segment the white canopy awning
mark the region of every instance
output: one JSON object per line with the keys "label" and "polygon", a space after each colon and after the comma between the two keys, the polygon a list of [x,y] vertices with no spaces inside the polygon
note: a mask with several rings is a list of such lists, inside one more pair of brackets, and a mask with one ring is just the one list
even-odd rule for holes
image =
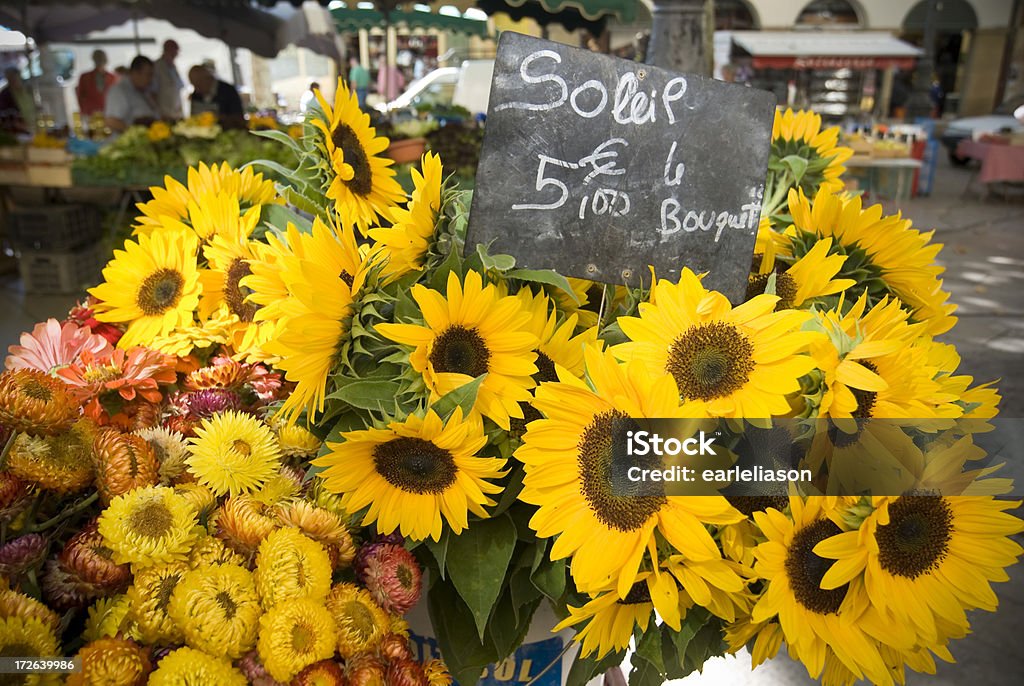
{"label": "white canopy awning", "polygon": [[911,70],[917,57],[923,54],[922,50],[885,32],[847,31],[736,31],[731,33],[733,44],[753,57],[753,67],[758,68],[799,69],[833,69],[837,68],[876,69],[894,67]]}

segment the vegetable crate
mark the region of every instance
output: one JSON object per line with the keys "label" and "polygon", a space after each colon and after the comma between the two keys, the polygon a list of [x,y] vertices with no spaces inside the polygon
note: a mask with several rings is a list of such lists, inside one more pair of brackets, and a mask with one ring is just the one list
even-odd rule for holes
{"label": "vegetable crate", "polygon": [[79,204],[69,204],[17,209],[10,212],[10,221],[9,240],[17,249],[59,253],[72,251],[83,246],[96,243],[102,235],[102,226],[98,210],[91,205]]}
{"label": "vegetable crate", "polygon": [[19,262],[20,272],[25,292],[32,294],[56,294],[75,293],[98,278],[108,253],[104,243],[98,241],[90,245],[69,252],[44,252],[22,251]]}

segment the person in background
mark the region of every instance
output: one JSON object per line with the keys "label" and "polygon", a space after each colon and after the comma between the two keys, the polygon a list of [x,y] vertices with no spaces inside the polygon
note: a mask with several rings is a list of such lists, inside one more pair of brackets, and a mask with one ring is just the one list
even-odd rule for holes
{"label": "person in background", "polygon": [[312,82],[307,91],[304,92],[300,98],[299,107],[300,112],[306,113],[310,107],[316,100],[316,92],[320,90],[320,86],[318,82]]}
{"label": "person in background", "polygon": [[164,42],[161,57],[157,59],[154,65],[154,85],[158,109],[161,118],[168,120],[177,120],[182,118],[183,112],[181,94],[184,84],[178,72],[174,62],[180,50],[176,41],[170,39]]}
{"label": "person in background", "polygon": [[133,124],[147,125],[160,118],[159,110],[151,91],[154,78],[154,63],[148,58],[139,54],[132,60],[127,76],[119,80],[107,93],[105,113],[107,127],[117,134]]}
{"label": "person in background", "polygon": [[394,65],[387,65],[386,60],[382,60],[377,79],[377,91],[384,99],[387,104],[393,101],[404,90],[405,84],[405,78],[400,69]]}
{"label": "person in background", "polygon": [[362,66],[358,58],[354,55],[350,57],[350,67],[348,79],[350,88],[356,92],[360,108],[365,109],[367,95],[368,95],[370,83],[370,75],[369,70]]}
{"label": "person in background", "polygon": [[202,65],[195,65],[188,71],[188,78],[194,90],[190,97],[191,116],[206,112],[211,112],[216,114],[221,125],[225,128],[237,128],[244,127],[244,112],[240,96],[236,88],[232,85],[216,78],[208,68]]}
{"label": "person in background", "polygon": [[76,94],[82,118],[92,117],[95,113],[104,113],[107,93],[118,79],[114,74],[106,70],[107,56],[103,50],[97,49],[92,54],[94,69],[81,75],[76,89]]}
{"label": "person in background", "polygon": [[25,85],[21,77],[20,71],[15,67],[8,67],[3,72],[8,84],[0,92],[0,130],[18,133],[32,133],[35,129],[37,116],[34,98],[30,90]]}

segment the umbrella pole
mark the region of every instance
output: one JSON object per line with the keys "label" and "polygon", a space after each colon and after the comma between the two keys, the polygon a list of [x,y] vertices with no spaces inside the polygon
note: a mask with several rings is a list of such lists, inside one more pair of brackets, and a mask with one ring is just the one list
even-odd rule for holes
{"label": "umbrella pole", "polygon": [[133,33],[136,55],[141,54],[141,42],[138,23],[138,11],[133,11],[132,17]]}

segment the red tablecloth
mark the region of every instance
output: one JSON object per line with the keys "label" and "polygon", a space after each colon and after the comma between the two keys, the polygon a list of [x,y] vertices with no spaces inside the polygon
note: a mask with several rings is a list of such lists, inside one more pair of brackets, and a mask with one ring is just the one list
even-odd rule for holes
{"label": "red tablecloth", "polygon": [[1024,182],[1024,146],[993,143],[986,143],[970,140],[965,140],[960,142],[957,148],[957,155],[963,157],[970,157],[981,161],[981,168],[978,178],[982,183],[1003,182]]}

